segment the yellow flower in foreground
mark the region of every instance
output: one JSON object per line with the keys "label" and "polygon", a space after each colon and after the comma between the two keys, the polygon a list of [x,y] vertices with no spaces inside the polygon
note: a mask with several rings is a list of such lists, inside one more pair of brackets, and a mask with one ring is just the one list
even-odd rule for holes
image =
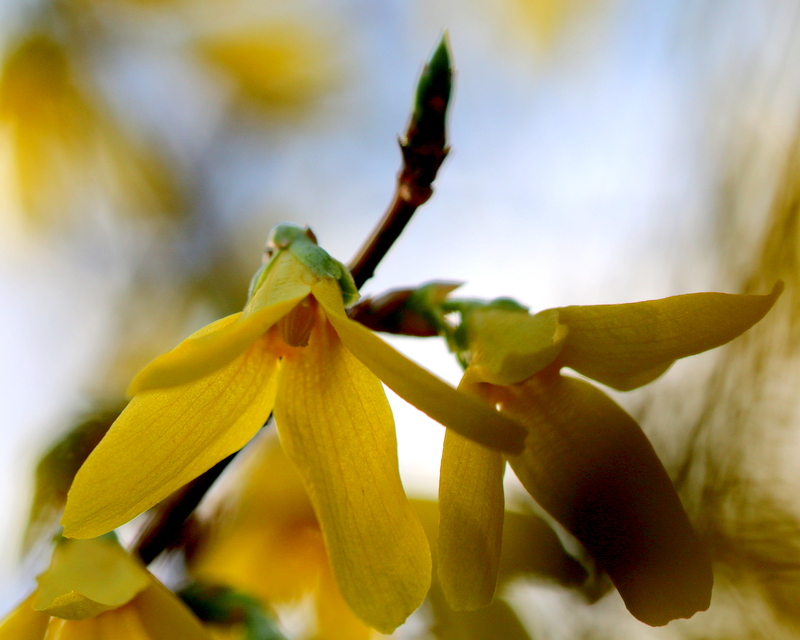
{"label": "yellow flower in foreground", "polygon": [[[467,366],[460,388],[477,395],[529,427],[524,453],[506,458],[529,493],[580,541],[614,583],[630,612],[643,622],[659,626],[679,617],[688,617],[708,607],[713,580],[710,561],[694,533],[665,469],[638,424],[610,398],[588,382],[559,374],[563,366],[619,390],[630,390],[648,383],[666,371],[675,360],[722,345],[744,332],[764,316],[780,294],[781,286],[765,296],[700,293],[638,303],[552,309],[533,315],[503,303],[486,305],[465,315],[463,341]],[[503,521],[503,456],[447,431],[440,478],[439,575],[449,602],[457,609],[473,609],[490,603],[495,589]]]}
{"label": "yellow flower in foreground", "polygon": [[64,540],[57,545],[49,569],[38,578],[39,588],[0,624],[0,640],[212,640],[205,628],[183,604],[113,540],[93,539],[89,540]]}
{"label": "yellow flower in foreground", "polygon": [[255,276],[250,300],[243,311],[210,324],[146,367],[130,385],[135,397],[79,471],[69,493],[63,521],[66,537],[94,537],[125,523],[248,442],[273,411],[283,446],[300,472],[321,525],[335,577],[348,604],[365,622],[383,632],[391,632],[422,602],[430,581],[430,553],[421,527],[409,506],[399,478],[393,418],[380,381],[442,424],[485,445],[517,454],[523,450],[524,429],[482,402],[456,390],[403,357],[367,329],[347,317],[344,306],[357,295],[348,272],[297,228],[282,224],[272,232],[273,257]]}
{"label": "yellow flower in foreground", "polygon": [[313,636],[314,640],[368,640],[373,634],[372,630],[351,612],[335,583],[318,521],[296,469],[284,453],[277,438],[269,434],[248,455],[247,468],[240,484],[241,491],[232,504],[227,500],[191,563],[190,571],[199,581],[227,585],[254,596],[267,605],[295,602],[305,595],[312,592],[316,613],[316,631]]}

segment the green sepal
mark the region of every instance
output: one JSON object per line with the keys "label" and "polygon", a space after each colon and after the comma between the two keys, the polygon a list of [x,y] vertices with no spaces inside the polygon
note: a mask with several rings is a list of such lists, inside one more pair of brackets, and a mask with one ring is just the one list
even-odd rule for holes
{"label": "green sepal", "polygon": [[258,269],[251,280],[248,293],[248,300],[252,298],[255,293],[264,282],[268,273],[281,251],[288,250],[306,267],[313,273],[322,278],[333,278],[338,282],[342,292],[344,306],[348,307],[356,302],[360,296],[351,274],[344,265],[332,257],[325,250],[318,246],[312,232],[308,230],[289,223],[280,223],[273,228],[268,239],[266,254],[269,260]]}

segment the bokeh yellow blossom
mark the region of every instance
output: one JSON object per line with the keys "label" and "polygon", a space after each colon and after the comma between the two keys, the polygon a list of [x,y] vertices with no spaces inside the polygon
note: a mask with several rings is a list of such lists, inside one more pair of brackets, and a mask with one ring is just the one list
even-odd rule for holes
{"label": "bokeh yellow blossom", "polygon": [[[337,41],[326,35],[330,27],[301,16],[265,18],[243,4],[222,3],[213,9],[206,3],[190,8],[172,0],[47,0],[6,44],[0,58],[0,152],[10,188],[11,209],[38,225],[51,224],[95,210],[100,202],[117,215],[166,215],[178,220],[180,215],[193,212],[185,187],[193,182],[191,166],[174,161],[174,141],[159,135],[169,111],[161,111],[155,120],[126,112],[129,104],[119,108],[102,73],[107,69],[136,78],[113,57],[116,49],[136,43],[136,52],[151,52],[172,63],[174,51],[153,51],[141,37],[140,21],[166,20],[186,34],[180,52],[208,89],[220,98],[230,96],[229,106],[256,105],[262,117],[250,123],[267,128],[278,115],[284,127],[290,115],[295,122],[309,115],[319,99],[341,79],[343,62]],[[220,112],[219,116],[232,122],[242,115],[233,108]]]}
{"label": "bokeh yellow blossom", "polygon": [[0,67],[0,123],[8,133],[17,193],[22,209],[36,222],[49,222],[52,216],[63,216],[69,209],[66,202],[77,202],[102,192],[113,197],[123,194],[134,201],[136,212],[170,212],[174,209],[176,193],[163,166],[156,155],[137,144],[117,125],[97,91],[92,91],[67,45],[49,34],[34,32],[13,43]]}

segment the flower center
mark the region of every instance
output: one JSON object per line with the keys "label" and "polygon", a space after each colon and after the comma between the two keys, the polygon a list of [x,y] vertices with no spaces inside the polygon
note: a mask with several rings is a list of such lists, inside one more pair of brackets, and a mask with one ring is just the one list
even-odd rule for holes
{"label": "flower center", "polygon": [[277,324],[279,332],[283,341],[288,345],[294,347],[304,347],[308,345],[309,338],[317,318],[317,305],[314,297],[308,296],[292,309],[287,315],[280,319]]}

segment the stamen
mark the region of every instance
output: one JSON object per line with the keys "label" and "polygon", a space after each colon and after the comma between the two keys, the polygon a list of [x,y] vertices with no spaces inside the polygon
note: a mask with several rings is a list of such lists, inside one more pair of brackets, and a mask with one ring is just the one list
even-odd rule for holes
{"label": "stamen", "polygon": [[294,347],[304,347],[308,345],[308,341],[316,320],[317,314],[317,307],[316,302],[313,297],[308,296],[293,308],[291,312],[279,320],[278,327],[282,340],[288,345]]}

